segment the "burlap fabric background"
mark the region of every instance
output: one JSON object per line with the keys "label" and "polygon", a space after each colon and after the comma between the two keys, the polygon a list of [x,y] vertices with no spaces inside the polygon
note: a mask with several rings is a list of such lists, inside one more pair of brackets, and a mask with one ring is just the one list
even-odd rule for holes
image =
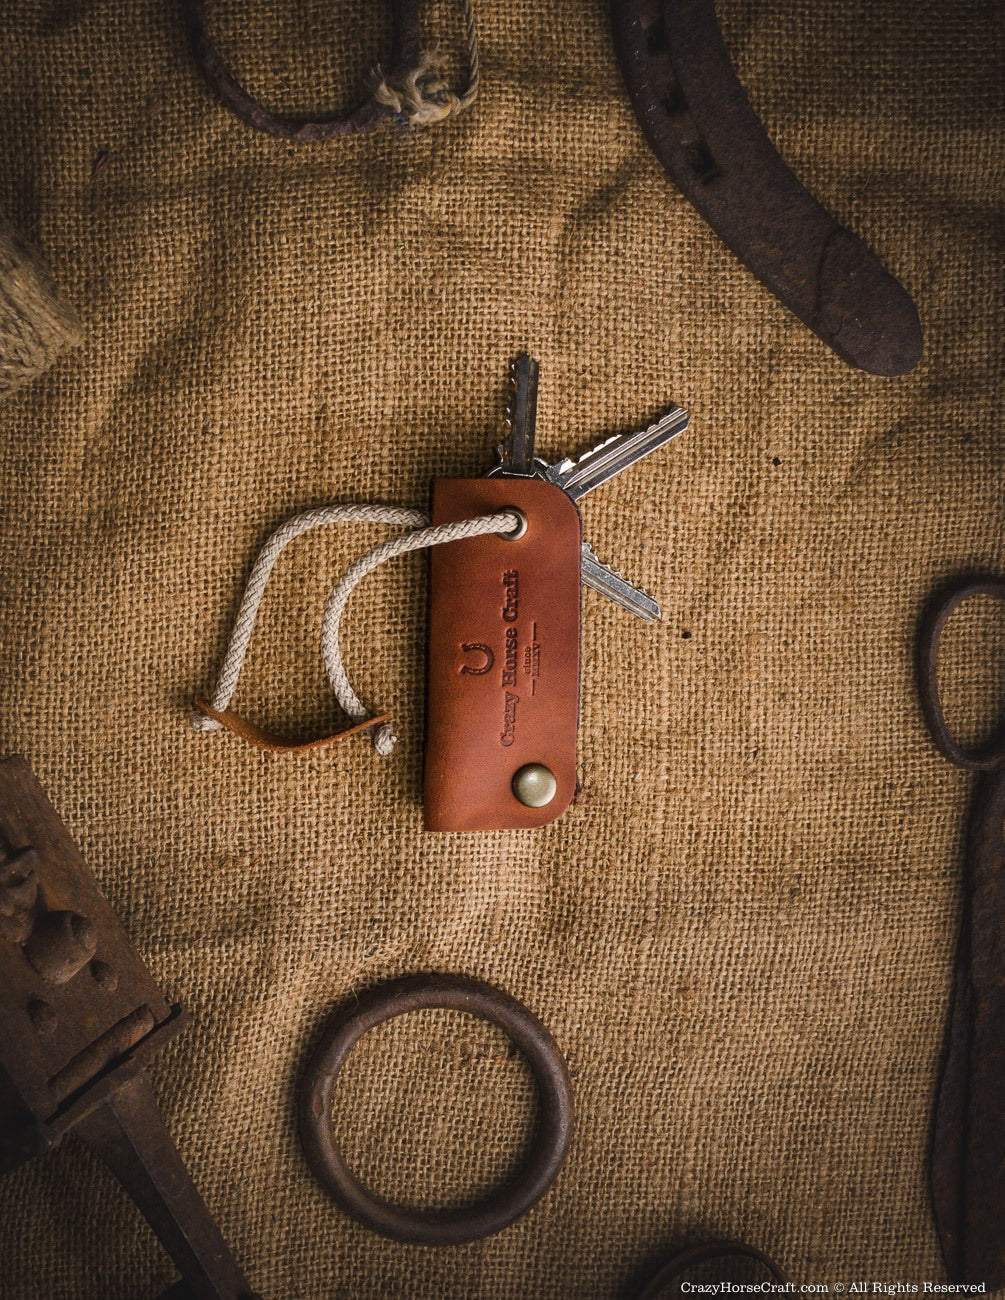
{"label": "burlap fabric background", "polygon": [[[872,244],[917,298],[927,333],[924,364],[892,382],[849,370],[744,273],[666,180],[642,140],[623,92],[600,0],[478,0],[486,84],[473,112],[427,133],[385,133],[303,149],[254,136],[214,102],[194,75],[173,4],[8,0],[0,17],[0,208],[43,246],[88,327],[86,348],[0,408],[0,742],[29,757],[165,990],[192,1011],[196,1025],[151,1072],[177,1143],[249,1275],[266,1297],[625,1297],[674,1242],[737,1234],[778,1256],[799,1281],[943,1278],[927,1202],[924,1162],[949,989],[968,778],[936,755],[920,722],[912,680],[913,628],[931,584],[956,569],[1003,564],[1002,448],[992,406],[1002,358],[993,210],[1001,185],[995,6],[972,0],[722,0],[721,18],[739,69],[782,152],[821,199]],[[359,739],[335,751],[282,759],[188,728],[185,701],[212,681],[252,555],[278,520],[329,500],[424,503],[434,474],[480,474],[501,432],[507,362],[523,346],[541,358],[540,447],[550,458],[682,402],[693,414],[690,434],[583,505],[596,549],[659,595],[664,621],[648,627],[587,592],[583,633],[582,798],[543,832],[431,837],[420,830],[425,568],[414,556],[369,578],[347,617],[347,661],[365,699],[393,711],[403,738],[388,761]],[[328,1009],[382,977],[423,969],[465,971],[501,984],[542,1016],[567,1053],[578,1094],[579,1132],[560,1182],[535,1210],[501,1237],[451,1250],[388,1244],[343,1218],[309,1177],[294,1131],[293,1086]],[[499,1035],[460,1016],[428,1014],[395,1025],[361,1046],[340,1095],[339,1129],[358,1166],[383,1190],[418,1201],[475,1195],[512,1167],[533,1111],[527,1078]],[[174,1274],[114,1182],[72,1142],[2,1182],[2,1296],[27,1300],[150,1297]],[[348,105],[385,38],[380,4],[220,0],[213,10],[218,41],[253,87],[276,107]],[[300,542],[279,567],[235,704],[260,723],[304,737],[338,725],[316,648],[320,613],[331,580],[379,531],[337,530]],[[952,639],[957,712],[976,727],[996,676],[992,617],[974,612],[979,654]],[[458,11],[444,3],[428,19],[449,42],[460,36]]]}

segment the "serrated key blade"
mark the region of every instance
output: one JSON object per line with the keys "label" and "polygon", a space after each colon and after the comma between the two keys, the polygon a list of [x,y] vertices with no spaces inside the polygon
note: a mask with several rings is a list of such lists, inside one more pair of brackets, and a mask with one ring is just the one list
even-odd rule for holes
{"label": "serrated key blade", "polygon": [[644,621],[655,621],[661,618],[660,606],[648,593],[630,583],[617,571],[601,562],[588,542],[583,542],[581,549],[581,579],[583,584],[604,595]]}
{"label": "serrated key blade", "polygon": [[539,366],[537,361],[527,353],[519,355],[513,367],[513,381],[514,389],[509,408],[510,431],[505,441],[499,449],[499,469],[503,476],[531,477],[535,472],[534,453]]}
{"label": "serrated key blade", "polygon": [[662,446],[686,430],[689,424],[689,414],[681,408],[674,408],[645,430],[614,436],[602,442],[575,461],[567,459],[547,468],[544,477],[564,491],[574,502]]}

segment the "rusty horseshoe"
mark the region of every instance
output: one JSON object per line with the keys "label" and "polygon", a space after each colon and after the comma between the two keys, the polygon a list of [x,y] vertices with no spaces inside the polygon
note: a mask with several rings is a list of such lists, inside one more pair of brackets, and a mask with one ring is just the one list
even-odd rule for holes
{"label": "rusty horseshoe", "polygon": [[842,226],[803,187],[769,140],[733,69],[715,15],[714,0],[611,0],[613,35],[619,61],[638,122],[663,167],[700,214],[747,268],[847,363],[872,373],[891,376],[909,372],[922,356],[921,328],[914,302],[863,241]]}

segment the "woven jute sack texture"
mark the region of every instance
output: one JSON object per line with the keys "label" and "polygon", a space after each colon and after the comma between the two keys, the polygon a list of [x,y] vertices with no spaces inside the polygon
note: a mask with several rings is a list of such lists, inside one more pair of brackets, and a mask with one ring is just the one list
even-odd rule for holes
{"label": "woven jute sack texture", "polygon": [[[7,0],[0,14],[0,211],[39,246],[85,321],[85,346],[0,406],[0,745],[28,756],[162,986],[195,1020],[150,1073],[178,1146],[248,1275],[268,1300],[344,1297],[626,1297],[676,1243],[737,1235],[778,1257],[799,1282],[944,1279],[926,1193],[926,1151],[950,988],[968,779],[935,754],[921,723],[913,686],[913,629],[931,586],[948,573],[1003,563],[1002,444],[993,416],[1002,358],[995,209],[1002,187],[996,7],[973,0],[725,0],[717,7],[738,69],[779,148],[812,191],[873,246],[917,298],[926,332],[925,360],[909,377],[880,380],[844,366],[741,268],[669,183],[643,142],[622,88],[601,0],[478,0],[485,84],[475,107],[443,125],[299,147],[253,134],[214,101],[194,71],[174,4]],[[282,758],[188,726],[188,700],[211,684],[254,553],[278,521],[332,500],[425,504],[433,476],[481,474],[501,433],[509,358],[524,347],[540,359],[539,443],[549,460],[678,403],[693,413],[690,433],[582,504],[594,547],[660,598],[664,620],[647,626],[590,592],[584,596],[581,797],[556,824],[539,832],[432,836],[421,831],[425,559],[403,558],[366,580],[346,616],[345,657],[363,698],[394,715],[402,740],[385,760],[360,736],[333,750]],[[295,1136],[295,1084],[328,1012],[381,978],[419,970],[460,971],[498,983],[540,1015],[569,1057],[579,1128],[560,1180],[532,1213],[494,1240],[438,1251],[388,1243],[343,1217],[309,1175]],[[471,1199],[511,1172],[534,1121],[532,1085],[500,1034],[457,1013],[428,1013],[397,1021],[359,1046],[338,1091],[335,1122],[351,1161],[378,1190],[423,1205]],[[172,1267],[111,1178],[72,1141],[0,1182],[0,1295],[24,1300],[138,1300],[169,1284]],[[310,0],[220,0],[209,9],[215,40],[246,83],[273,108],[350,107],[389,36],[381,5]],[[332,580],[381,529],[325,529],[295,545],[277,567],[234,706],[264,727],[306,738],[341,726],[317,650],[320,615]],[[1002,635],[980,606],[946,645],[953,707],[964,728],[981,726],[1002,670]],[[444,1],[424,10],[429,37],[457,54],[461,12]]]}

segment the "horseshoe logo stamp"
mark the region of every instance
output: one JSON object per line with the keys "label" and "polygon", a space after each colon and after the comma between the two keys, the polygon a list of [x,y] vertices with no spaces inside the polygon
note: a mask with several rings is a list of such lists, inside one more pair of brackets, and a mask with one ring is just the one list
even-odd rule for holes
{"label": "horseshoe logo stamp", "polygon": [[491,648],[483,643],[462,643],[461,648],[462,653],[466,655],[482,655],[485,661],[480,664],[473,664],[465,663],[460,666],[459,673],[467,675],[483,675],[489,672],[494,664],[494,654]]}

